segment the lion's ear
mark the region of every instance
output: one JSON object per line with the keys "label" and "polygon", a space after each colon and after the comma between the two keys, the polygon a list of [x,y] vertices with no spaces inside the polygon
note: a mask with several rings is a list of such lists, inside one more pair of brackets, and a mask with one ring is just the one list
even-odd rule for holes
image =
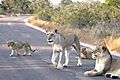
{"label": "lion's ear", "polygon": [[82,48],[82,51],[85,51],[86,49],[87,48]]}
{"label": "lion's ear", "polygon": [[45,33],[49,32],[47,31],[49,30],[45,29]]}
{"label": "lion's ear", "polygon": [[103,52],[107,50],[107,47],[106,46],[102,46],[102,48]]}
{"label": "lion's ear", "polygon": [[14,42],[14,40],[7,40],[7,42],[5,43]]}
{"label": "lion's ear", "polygon": [[53,31],[56,33],[58,33],[58,30],[56,29]]}

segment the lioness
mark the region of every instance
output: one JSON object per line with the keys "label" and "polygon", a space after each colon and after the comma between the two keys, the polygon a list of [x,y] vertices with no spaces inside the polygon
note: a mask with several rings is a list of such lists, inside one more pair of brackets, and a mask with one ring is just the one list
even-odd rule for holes
{"label": "lioness", "polygon": [[[50,45],[51,43],[53,48],[53,52],[52,56],[51,61],[55,67],[56,66],[58,69],[62,69],[63,66],[66,66],[64,67],[68,66],[69,60],[69,50],[72,48],[70,47],[74,45],[75,50],[77,51],[78,61],[77,65],[80,66],[82,65],[80,53],[80,43],[78,37],[74,34],[69,35],[65,36],[59,32],[58,32],[56,28],[54,31],[46,31],[47,41]],[[62,65],[61,66],[62,55],[65,54],[65,63]],[[58,56],[59,55],[58,63],[57,65],[56,60]]]}
{"label": "lioness", "polygon": [[105,74],[105,76],[113,79],[120,79],[120,60],[114,59],[112,61],[111,67]]}
{"label": "lioness", "polygon": [[92,58],[96,60],[95,63],[95,68],[89,71],[87,71],[84,73],[86,77],[87,76],[94,76],[101,75],[105,73],[110,69],[112,61],[112,57],[107,47],[105,46],[100,46],[96,47],[96,48],[92,53]]}
{"label": "lioness", "polygon": [[8,56],[13,56],[15,50],[18,57],[20,55],[19,52],[20,49],[24,49],[25,51],[23,55],[23,56],[27,55],[31,55],[30,51],[35,52],[35,50],[32,50],[30,44],[29,44],[25,42],[16,42],[12,40],[8,41],[7,42],[7,46],[10,47],[11,47],[11,54]]}
{"label": "lioness", "polygon": [[92,59],[92,50],[89,49],[85,47],[81,48],[81,52],[80,50],[81,54],[81,58],[84,59]]}
{"label": "lioness", "polygon": [[120,78],[120,65],[119,67],[120,61],[118,60],[112,59],[112,57],[107,47],[105,46],[100,46],[96,47],[96,48],[92,53],[92,58],[96,60],[95,64],[95,68],[89,71],[87,71],[83,74],[86,76],[94,76],[101,75],[105,74],[106,77],[110,77],[114,79],[119,78]]}

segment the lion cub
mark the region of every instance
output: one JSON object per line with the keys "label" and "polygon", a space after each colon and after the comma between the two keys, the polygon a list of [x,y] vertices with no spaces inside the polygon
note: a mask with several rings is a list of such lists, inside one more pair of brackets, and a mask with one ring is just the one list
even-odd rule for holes
{"label": "lion cub", "polygon": [[83,48],[81,48],[81,58],[84,59],[92,59],[92,50],[89,49],[85,47]]}
{"label": "lion cub", "polygon": [[32,50],[30,44],[29,44],[26,42],[16,42],[12,40],[8,41],[7,42],[7,46],[11,48],[11,54],[8,56],[13,56],[14,52],[16,52],[16,55],[19,56],[20,54],[19,55],[19,50],[24,49],[25,51],[23,55],[23,56],[27,55],[31,55],[30,51],[35,52],[35,50]]}

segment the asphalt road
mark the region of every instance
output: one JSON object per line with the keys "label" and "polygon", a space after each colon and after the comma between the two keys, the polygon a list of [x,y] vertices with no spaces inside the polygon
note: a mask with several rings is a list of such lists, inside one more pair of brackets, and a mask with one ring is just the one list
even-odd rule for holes
{"label": "asphalt road", "polygon": [[[78,67],[76,66],[77,60],[73,57],[75,57],[74,51],[71,53],[70,58],[70,62],[69,67],[65,68],[61,70],[58,70],[53,67],[50,61],[52,51],[51,46],[47,44],[46,39],[46,38],[45,34],[41,32],[30,27],[29,27],[23,23],[0,23],[0,80],[112,80],[108,78],[103,77],[105,76],[90,77],[86,77],[84,76],[84,72],[93,68],[94,66],[94,60],[81,60],[83,61],[83,65],[82,67]],[[37,51],[30,56],[29,56],[9,57],[10,49],[7,47],[6,42],[8,40],[25,41],[29,42],[32,46],[33,49],[37,49]],[[22,55],[22,50],[21,53]]]}

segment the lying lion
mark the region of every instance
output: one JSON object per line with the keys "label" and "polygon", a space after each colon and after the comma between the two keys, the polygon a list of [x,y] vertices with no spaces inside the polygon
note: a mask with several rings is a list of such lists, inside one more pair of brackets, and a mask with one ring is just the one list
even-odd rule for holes
{"label": "lying lion", "polygon": [[112,59],[112,57],[107,47],[105,46],[100,46],[96,47],[96,48],[92,53],[92,58],[96,60],[95,64],[95,68],[89,71],[87,71],[83,74],[86,76],[94,76],[103,75],[103,74],[107,77],[114,79],[118,79],[119,78],[120,80],[120,61],[118,60]]}

